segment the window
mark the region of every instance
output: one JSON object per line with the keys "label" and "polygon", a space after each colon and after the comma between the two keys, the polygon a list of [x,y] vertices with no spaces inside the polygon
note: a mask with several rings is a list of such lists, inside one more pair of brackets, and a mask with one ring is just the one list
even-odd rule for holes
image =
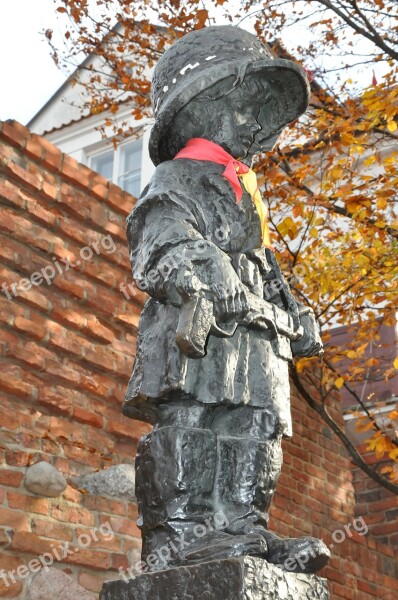
{"label": "window", "polygon": [[121,146],[119,153],[118,185],[123,189],[135,196],[138,196],[140,192],[141,170],[142,148],[142,140],[138,140],[131,143]]}
{"label": "window", "polygon": [[114,151],[110,150],[98,155],[92,157],[90,163],[91,169],[104,176],[106,179],[111,180],[113,179],[114,157]]}
{"label": "window", "polygon": [[88,162],[91,169],[102,175],[107,179],[118,185],[123,189],[136,197],[140,195],[141,181],[142,155],[142,139],[128,142],[120,145],[115,149],[103,149],[92,154],[88,158]]}

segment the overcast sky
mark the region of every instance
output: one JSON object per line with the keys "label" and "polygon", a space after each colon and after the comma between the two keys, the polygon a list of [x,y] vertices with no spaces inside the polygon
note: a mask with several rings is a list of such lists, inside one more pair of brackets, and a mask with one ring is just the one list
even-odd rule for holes
{"label": "overcast sky", "polygon": [[24,124],[29,121],[65,80],[65,75],[56,67],[51,58],[49,46],[40,31],[48,28],[58,30],[58,25],[55,13],[53,0],[0,0],[0,120],[15,119]]}

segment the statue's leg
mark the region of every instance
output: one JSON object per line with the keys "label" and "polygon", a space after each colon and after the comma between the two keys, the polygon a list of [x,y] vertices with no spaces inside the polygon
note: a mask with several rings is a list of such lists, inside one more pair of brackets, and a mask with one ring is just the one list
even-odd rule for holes
{"label": "statue's leg", "polygon": [[175,401],[159,406],[157,421],[152,432],[142,438],[138,444],[136,462],[136,493],[139,511],[138,524],[142,532],[143,549],[142,559],[152,571],[170,566],[247,554],[263,554],[266,550],[266,543],[263,536],[258,533],[239,535],[228,533],[224,530],[227,523],[222,510],[215,506],[213,494],[217,463],[217,441],[215,433],[205,426],[211,419],[212,408],[189,401]]}
{"label": "statue's leg", "polygon": [[213,432],[202,428],[205,408],[189,402],[185,403],[176,401],[159,406],[157,411],[158,419],[152,432],[141,438],[137,446],[136,467],[136,492],[139,515],[137,523],[142,532],[142,560],[148,564],[150,570],[163,567],[167,564],[178,564],[180,547],[184,548],[187,536],[195,524],[206,518],[212,511],[212,493],[214,478],[216,456],[215,449],[215,436]]}
{"label": "statue's leg", "polygon": [[315,572],[324,566],[330,556],[329,550],[322,541],[311,537],[281,539],[268,530],[268,512],[282,466],[282,453],[281,444],[283,423],[279,423],[275,412],[248,406],[229,410],[221,408],[216,411],[212,427],[217,435],[217,469],[215,487],[215,506],[224,511],[229,523],[227,531],[238,535],[260,533],[265,538],[268,548],[266,557],[268,561],[295,572]]}

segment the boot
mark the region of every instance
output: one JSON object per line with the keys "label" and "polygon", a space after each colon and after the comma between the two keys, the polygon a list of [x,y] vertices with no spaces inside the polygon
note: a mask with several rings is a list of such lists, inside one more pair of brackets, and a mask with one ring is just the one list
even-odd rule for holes
{"label": "boot", "polygon": [[163,427],[153,431],[140,440],[137,451],[136,464],[136,493],[139,511],[138,525],[141,529],[143,542],[142,559],[151,570],[163,569],[167,566],[177,566],[217,558],[244,555],[247,543],[258,551],[266,549],[264,537],[257,533],[241,536],[232,535],[223,530],[224,519],[222,513],[215,511],[213,504],[213,492],[216,464],[216,436],[212,431],[187,427]]}
{"label": "boot", "polygon": [[233,438],[217,436],[218,466],[215,487],[215,506],[225,514],[228,525],[225,531],[236,534],[261,534],[267,542],[267,553],[261,555],[269,562],[277,565],[286,570],[297,572],[312,573],[323,567],[330,557],[330,553],[323,541],[310,537],[306,537],[281,539],[268,530],[268,514],[282,465],[281,438],[274,439],[264,442],[251,438]]}

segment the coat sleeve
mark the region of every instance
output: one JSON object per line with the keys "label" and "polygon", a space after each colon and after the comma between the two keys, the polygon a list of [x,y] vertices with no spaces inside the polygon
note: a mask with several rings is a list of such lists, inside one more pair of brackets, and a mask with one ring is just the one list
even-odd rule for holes
{"label": "coat sleeve", "polygon": [[134,278],[138,287],[160,301],[168,301],[177,306],[181,304],[181,298],[177,292],[175,284],[177,274],[181,269],[188,270],[198,277],[201,282],[207,285],[222,282],[223,275],[232,269],[230,257],[211,241],[206,238],[206,226],[204,217],[195,203],[175,192],[163,192],[153,193],[141,198],[127,220],[127,235]]}

